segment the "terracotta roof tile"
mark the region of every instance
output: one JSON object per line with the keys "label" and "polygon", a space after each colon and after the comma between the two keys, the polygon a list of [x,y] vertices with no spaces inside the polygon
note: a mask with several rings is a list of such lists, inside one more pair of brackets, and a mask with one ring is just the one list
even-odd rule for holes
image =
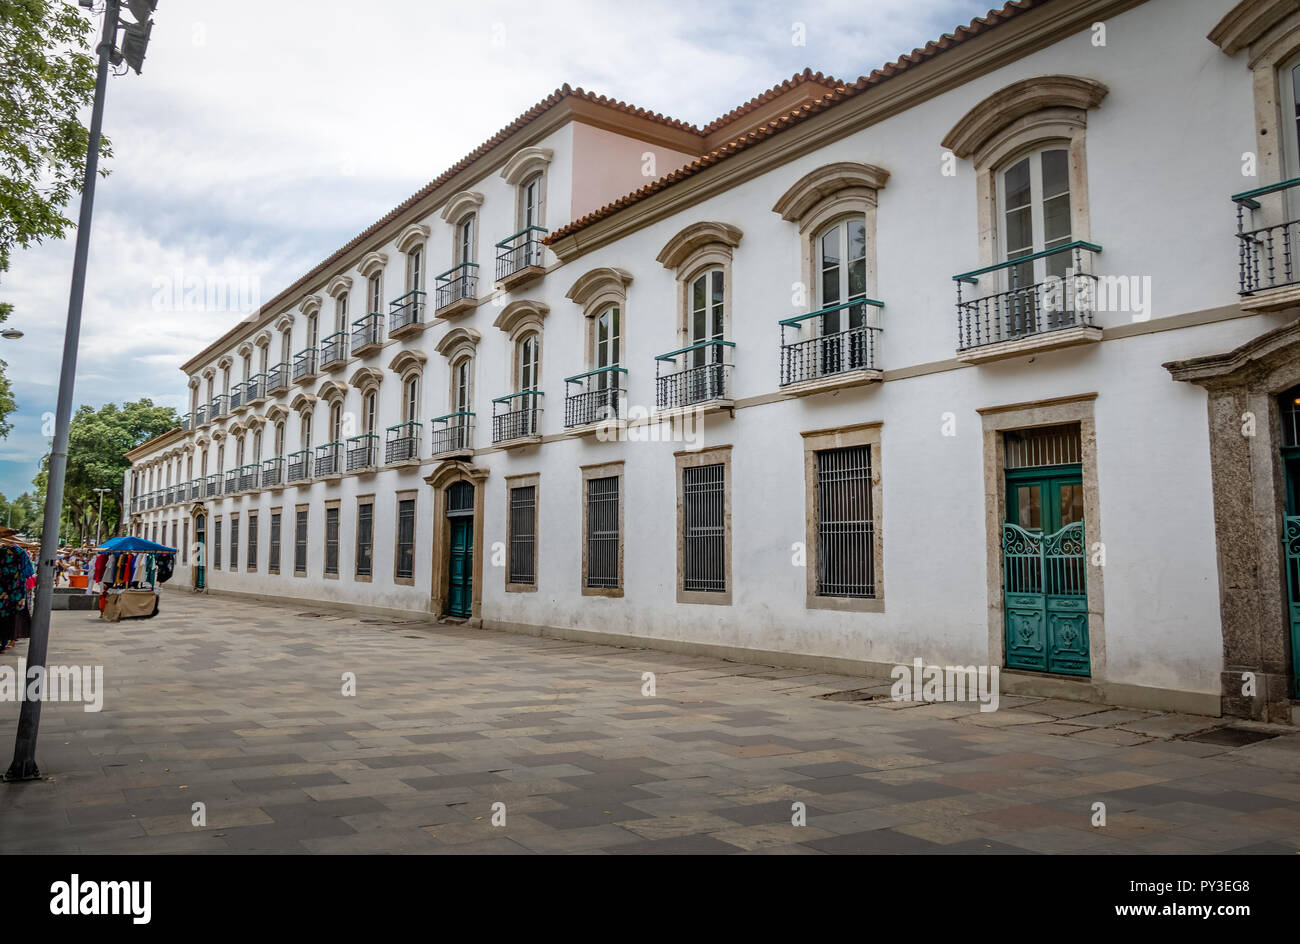
{"label": "terracotta roof tile", "polygon": [[[735,138],[716,149],[654,181],[554,231],[542,240],[546,245],[560,240],[653,195],[773,136],[920,64],[1033,8],[1041,6],[1050,0],[1011,0],[1002,7],[974,19],[970,23],[886,64],[851,83],[844,83],[814,101],[806,103]],[[716,128],[763,100],[767,100],[779,93],[774,89],[709,125],[705,130]],[[795,78],[813,75],[806,70]]]}

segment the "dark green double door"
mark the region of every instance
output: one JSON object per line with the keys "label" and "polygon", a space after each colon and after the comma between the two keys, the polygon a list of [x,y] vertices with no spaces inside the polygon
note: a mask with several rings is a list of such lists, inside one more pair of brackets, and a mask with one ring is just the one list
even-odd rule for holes
{"label": "dark green double door", "polygon": [[473,547],[473,515],[448,516],[449,534],[448,590],[447,614],[452,616],[468,618],[472,615]]}
{"label": "dark green double door", "polygon": [[1007,521],[1002,528],[1003,582],[1007,667],[1071,675],[1090,676],[1083,489],[1080,466],[1070,465],[1007,471]]}

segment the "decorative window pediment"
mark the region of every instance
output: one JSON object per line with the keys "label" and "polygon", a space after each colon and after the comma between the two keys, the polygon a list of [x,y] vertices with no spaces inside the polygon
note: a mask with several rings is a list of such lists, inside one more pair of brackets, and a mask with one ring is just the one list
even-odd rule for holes
{"label": "decorative window pediment", "polygon": [[501,176],[510,186],[517,186],[526,178],[533,173],[544,170],[553,158],[554,152],[551,148],[533,146],[520,149],[510,158],[502,169]]}
{"label": "decorative window pediment", "polygon": [[383,372],[374,368],[362,367],[355,372],[349,380],[350,385],[365,393],[381,384],[384,376]]}
{"label": "decorative window pediment", "polygon": [[1086,120],[1086,111],[1099,105],[1108,92],[1107,86],[1092,79],[1066,75],[1050,75],[1028,78],[1009,85],[987,97],[964,115],[942,140],[942,145],[960,158],[971,158],[983,151],[1011,125],[1034,114],[1050,110],[1066,110],[1065,114],[1058,114],[1058,118],[1082,125]]}
{"label": "decorative window pediment", "polygon": [[257,335],[253,340],[254,346],[260,348],[265,347],[269,347],[271,340],[270,332],[264,330]]}
{"label": "decorative window pediment", "polygon": [[399,252],[406,253],[427,241],[431,231],[429,226],[422,224],[411,224],[406,227],[399,236],[396,242],[396,247]]}
{"label": "decorative window pediment", "polygon": [[308,316],[319,311],[321,307],[321,298],[317,295],[308,295],[303,298],[299,305],[299,311]]}
{"label": "decorative window pediment", "polygon": [[266,415],[267,419],[273,421],[280,421],[288,417],[289,411],[282,406],[277,404],[268,409]]}
{"label": "decorative window pediment", "polygon": [[368,278],[373,274],[384,269],[388,260],[387,254],[373,251],[366,254],[362,259],[358,266],[358,270],[363,276]]}
{"label": "decorative window pediment", "polygon": [[229,355],[224,355],[217,363],[217,368],[222,370],[227,369],[233,365],[233,358]]}
{"label": "decorative window pediment", "polygon": [[389,365],[389,370],[398,374],[402,374],[413,368],[422,369],[428,357],[421,352],[409,350],[403,350],[395,356]]}
{"label": "decorative window pediment", "polygon": [[341,400],[345,397],[348,388],[346,384],[336,381],[331,380],[322,385],[317,394],[318,398],[331,402]]}
{"label": "decorative window pediment", "polygon": [[335,298],[350,291],[353,280],[348,276],[335,276],[328,284],[325,291],[327,296]]}
{"label": "decorative window pediment", "polygon": [[803,176],[782,195],[772,209],[786,221],[802,224],[826,201],[851,195],[860,198],[866,204],[874,205],[877,191],[884,187],[889,177],[889,172],[876,166],[857,162],[837,162],[820,167]]}
{"label": "decorative window pediment", "polygon": [[449,359],[463,347],[467,347],[472,350],[476,347],[481,338],[480,333],[472,328],[459,326],[446,333],[439,341],[435,348],[438,353]]}
{"label": "decorative window pediment", "polygon": [[549,311],[549,306],[539,301],[520,299],[507,304],[494,322],[494,326],[512,337],[524,327],[531,326],[540,331],[544,320]]}
{"label": "decorative window pediment", "polygon": [[285,313],[276,322],[275,327],[282,332],[291,332],[294,320],[294,316],[290,313]]}
{"label": "decorative window pediment", "polygon": [[703,221],[687,226],[668,241],[656,258],[667,269],[677,269],[692,256],[707,248],[716,248],[729,258],[733,249],[738,246],[743,234],[739,228],[727,223],[712,221]]}
{"label": "decorative window pediment", "polygon": [[1300,13],[1300,5],[1293,0],[1242,0],[1225,15],[1208,35],[1208,39],[1221,49],[1225,54],[1232,55],[1250,47],[1288,17]]}
{"label": "decorative window pediment", "polygon": [[303,392],[299,392],[290,403],[290,407],[293,411],[301,413],[311,413],[317,400],[317,396]]}
{"label": "decorative window pediment", "polygon": [[579,277],[567,292],[565,296],[588,312],[596,304],[608,301],[625,301],[627,287],[633,280],[633,275],[626,270],[615,267],[601,267],[592,270]]}
{"label": "decorative window pediment", "polygon": [[458,222],[466,215],[478,209],[484,203],[484,197],[482,193],[471,191],[462,191],[452,196],[442,210],[440,215],[442,220],[453,225]]}

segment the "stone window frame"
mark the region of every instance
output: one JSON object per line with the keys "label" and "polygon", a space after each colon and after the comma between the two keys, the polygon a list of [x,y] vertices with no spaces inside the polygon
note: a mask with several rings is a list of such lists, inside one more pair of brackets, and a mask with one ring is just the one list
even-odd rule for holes
{"label": "stone window frame", "polygon": [[515,231],[523,230],[525,209],[524,198],[525,186],[535,178],[539,178],[540,186],[539,218],[536,225],[545,227],[548,183],[548,169],[554,155],[554,149],[536,146],[530,146],[518,150],[503,167],[499,175],[515,192]]}
{"label": "stone window frame", "polygon": [[[625,460],[616,461],[580,466],[581,478],[580,504],[581,508],[581,562],[580,587],[582,596],[616,598],[622,598],[625,593],[625,543],[626,539],[625,512],[627,502]],[[588,484],[590,480],[616,476],[619,480],[618,537],[617,555],[618,573],[618,588],[594,588],[588,586]]]}
{"label": "stone window frame", "polygon": [[211,557],[210,569],[215,570],[221,570],[222,549],[221,542],[223,519],[221,515],[213,515],[211,521],[213,544],[213,553]]}
{"label": "stone window frame", "polygon": [[619,307],[620,329],[620,366],[627,362],[627,311],[628,287],[634,279],[629,271],[616,267],[599,267],[589,271],[577,279],[566,293],[566,297],[581,308],[585,322],[584,329],[584,363],[586,369],[593,369],[596,361],[596,337],[595,326],[597,317],[611,306]]}
{"label": "stone window frame", "polygon": [[[540,473],[525,473],[505,477],[506,547],[507,556],[504,577],[505,591],[509,593],[528,592],[537,592],[540,579],[538,568],[539,555],[541,506]],[[511,505],[512,490],[521,487],[534,487],[534,515],[533,568],[534,582],[530,584],[512,583],[510,579],[511,573],[509,556],[513,537]]]}
{"label": "stone window frame", "polygon": [[[281,575],[281,563],[284,551],[283,544],[284,517],[282,504],[268,508],[267,575]],[[271,536],[271,531],[273,524],[273,520],[276,515],[280,516],[280,525],[278,555],[274,566],[272,566],[271,549],[272,545]]]}
{"label": "stone window frame", "polygon": [[246,535],[245,570],[252,573],[257,573],[259,565],[258,556],[260,552],[260,542],[257,530],[260,525],[260,514],[258,510],[249,510],[246,516],[248,523]]}
{"label": "stone window frame", "polygon": [[[726,444],[695,451],[686,450],[675,452],[676,528],[676,601],[680,604],[732,605],[734,587],[732,569],[733,550],[732,535],[732,445]],[[691,468],[718,464],[723,465],[724,485],[724,563],[725,587],[724,592],[702,591],[688,591],[684,589],[685,562],[684,471]]]}
{"label": "stone window frame", "polygon": [[544,324],[550,306],[538,301],[522,299],[513,301],[504,307],[501,313],[494,322],[494,326],[507,335],[509,350],[508,357],[509,383],[511,392],[517,392],[520,363],[520,349],[522,341],[531,333],[537,336],[537,375],[534,387],[539,389],[541,384]]}
{"label": "stone window frame", "polygon": [[[353,582],[366,583],[372,583],[375,567],[375,492],[355,496],[355,523],[353,541],[354,556],[352,572]],[[360,557],[359,551],[360,529],[360,511],[362,506],[369,504],[371,509],[370,560],[370,574],[362,575],[357,573]]]}
{"label": "stone window frame", "polygon": [[[397,251],[401,254],[404,265],[402,295],[414,290],[424,290],[428,280],[429,255],[428,244],[431,231],[430,227],[424,224],[412,223],[403,230],[395,244]],[[411,257],[416,250],[420,252],[419,284],[412,285],[412,277],[413,265]]]}
{"label": "stone window frame", "polygon": [[[454,268],[468,262],[478,264],[479,260],[478,244],[480,237],[481,219],[479,211],[485,199],[482,194],[474,191],[463,191],[451,196],[439,215],[448,226],[451,233],[451,253],[449,267]],[[472,218],[470,254],[473,258],[463,259],[459,258],[461,253],[459,235],[462,224]]]}
{"label": "stone window frame", "polygon": [[[335,331],[330,333],[342,332],[346,334],[350,333],[352,311],[350,298],[352,285],[352,279],[348,276],[339,275],[331,279],[325,291],[327,296],[334,302],[334,317]],[[344,314],[342,326],[338,326],[338,310],[340,299],[343,299]]]}
{"label": "stone window frame", "polygon": [[[1092,547],[1103,540],[1101,505],[1098,484],[1095,405],[1097,392],[980,408],[976,409],[982,424],[985,498],[989,664],[1005,668],[1006,663],[1001,540],[1006,511],[1005,433],[1029,428],[1078,423],[1080,430],[1082,483],[1084,495],[1085,549],[1089,561],[1086,573],[1090,659],[1090,676],[1084,682],[1099,683],[1107,680],[1104,609],[1104,568],[1092,565]],[[1047,673],[1031,672],[1035,678],[1053,679],[1078,678]]]}
{"label": "stone window frame", "polygon": [[[294,506],[295,516],[293,520],[292,541],[293,552],[292,573],[295,578],[306,578],[309,572],[310,550],[310,503],[301,503]],[[297,559],[297,526],[299,514],[306,514],[306,533],[304,543],[304,557],[302,569],[299,571]],[[283,533],[282,535],[282,552],[283,550]]]}
{"label": "stone window frame", "polygon": [[[394,492],[393,571],[393,584],[403,586],[415,586],[416,562],[418,547],[418,514],[419,510],[418,489],[405,489]],[[412,558],[411,575],[407,577],[398,577],[398,571],[400,540],[400,515],[401,503],[406,500],[414,501],[412,519]]]}
{"label": "stone window frame", "polygon": [[[877,221],[878,191],[884,188],[890,175],[888,171],[874,165],[845,161],[819,166],[796,181],[772,207],[772,211],[799,228],[801,277],[810,313],[825,307],[820,288],[820,257],[818,247],[819,234],[830,225],[856,216],[864,219],[866,238],[866,296],[878,300],[878,252]],[[815,319],[809,319],[804,330],[821,330]]]}
{"label": "stone window frame", "polygon": [[667,269],[674,272],[677,284],[676,297],[676,333],[679,348],[690,344],[691,326],[691,285],[699,276],[715,269],[723,271],[723,340],[731,340],[737,331],[733,320],[734,292],[732,271],[734,252],[743,237],[742,231],[734,225],[715,221],[703,221],[688,225],[672,237],[655,258]]}
{"label": "stone window frame", "polygon": [[[969,110],[945,136],[940,144],[958,158],[973,162],[976,180],[979,268],[1000,263],[997,178],[1010,164],[1034,152],[1055,145],[1063,145],[1068,152],[1068,171],[1071,200],[1071,241],[1091,241],[1090,208],[1086,154],[1087,111],[1098,107],[1109,92],[1106,85],[1092,79],[1068,75],[1042,75],[1020,80],[992,93]],[[1080,256],[1085,272],[1091,264],[1091,253]]]}
{"label": "stone window frame", "polygon": [[[884,613],[885,609],[883,518],[883,451],[881,446],[883,421],[873,422],[802,432],[804,481],[806,588],[805,608],[855,612]],[[869,598],[824,596],[817,594],[818,546],[818,526],[817,452],[855,446],[866,446],[871,450],[871,494],[873,537],[872,543],[874,596]]]}
{"label": "stone window frame", "polygon": [[469,359],[469,389],[467,395],[467,404],[470,412],[474,412],[476,385],[476,365],[477,346],[482,337],[475,329],[458,326],[445,334],[439,341],[435,348],[436,352],[444,357],[448,365],[447,413],[454,412],[456,403],[456,374],[458,366],[467,358]]}
{"label": "stone window frame", "polygon": [[[343,550],[343,525],[341,513],[341,499],[336,498],[326,500],[323,506],[324,510],[322,521],[322,578],[328,580],[338,580],[343,569],[343,562],[342,558]],[[331,509],[338,512],[337,529],[336,571],[330,574],[326,569],[328,556],[327,552],[328,536],[328,513]]]}
{"label": "stone window frame", "polygon": [[[358,271],[365,282],[365,288],[364,297],[366,310],[364,315],[375,314],[384,314],[382,307],[386,297],[385,277],[388,258],[387,254],[378,252],[370,252],[365,255],[358,265]],[[371,279],[378,275],[380,310],[372,312],[370,308],[372,299],[371,294]]]}

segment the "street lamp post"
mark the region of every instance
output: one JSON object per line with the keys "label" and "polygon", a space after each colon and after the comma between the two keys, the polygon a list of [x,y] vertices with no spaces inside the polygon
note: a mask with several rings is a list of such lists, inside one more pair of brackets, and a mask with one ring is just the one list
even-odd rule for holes
{"label": "street lamp post", "polygon": [[[125,61],[139,73],[152,21],[147,19],[157,0],[125,0],[139,23],[125,23],[126,39],[122,52],[115,48],[122,0],[105,0],[103,28],[99,45],[94,99],[89,130],[88,150],[78,220],[76,246],[56,410],[54,436],[49,458],[44,518],[27,660],[29,679],[43,674],[47,655],[54,572],[64,494],[70,422],[81,321],[92,215],[109,64]],[[41,778],[35,756],[41,705],[39,698],[22,700],[13,760],[5,776],[7,782]],[[83,6],[91,6],[87,0],[81,0]]]}
{"label": "street lamp post", "polygon": [[99,493],[96,534],[96,548],[101,544],[102,510],[103,494],[111,489],[97,487],[93,491]]}

